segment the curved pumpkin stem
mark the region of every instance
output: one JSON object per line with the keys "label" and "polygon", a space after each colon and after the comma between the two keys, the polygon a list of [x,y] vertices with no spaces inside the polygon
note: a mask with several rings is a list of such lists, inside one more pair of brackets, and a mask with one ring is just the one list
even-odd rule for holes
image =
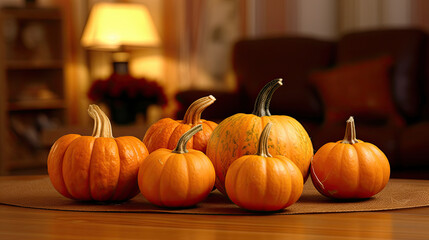
{"label": "curved pumpkin stem", "polygon": [[202,112],[209,106],[213,103],[214,103],[216,99],[211,95],[210,95],[206,97],[203,97],[193,102],[188,108],[184,116],[184,124],[191,124],[192,126],[198,124],[200,121]]}
{"label": "curved pumpkin stem", "polygon": [[113,138],[112,131],[112,129],[110,121],[106,114],[96,105],[95,104],[91,104],[88,109],[88,113],[94,120],[94,127],[92,135],[94,137],[104,137]]}
{"label": "curved pumpkin stem", "polygon": [[271,81],[264,86],[258,94],[258,95],[255,102],[254,108],[252,114],[256,115],[260,117],[265,116],[271,116],[269,109],[270,104],[273,94],[277,89],[279,87],[283,85],[282,81],[284,81],[280,78]]}
{"label": "curved pumpkin stem", "polygon": [[341,143],[352,144],[358,143],[358,141],[356,137],[356,132],[354,118],[351,116],[347,121],[346,129],[345,133],[345,137],[344,138],[341,142]]}
{"label": "curved pumpkin stem", "polygon": [[188,151],[186,148],[186,146],[189,140],[198,132],[202,130],[202,124],[199,124],[193,127],[182,135],[178,141],[178,142],[175,149],[171,152],[175,153],[184,154],[182,153],[187,153]]}
{"label": "curved pumpkin stem", "polygon": [[267,123],[262,132],[259,139],[257,154],[256,155],[264,157],[272,157],[269,152],[268,149],[268,141],[271,128],[273,124],[270,122],[268,123]]}

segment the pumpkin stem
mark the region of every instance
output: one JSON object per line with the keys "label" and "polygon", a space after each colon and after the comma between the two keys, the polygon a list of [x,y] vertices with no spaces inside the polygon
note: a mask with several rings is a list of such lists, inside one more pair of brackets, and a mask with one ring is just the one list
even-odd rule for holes
{"label": "pumpkin stem", "polygon": [[186,146],[189,140],[198,132],[202,130],[202,124],[199,124],[193,127],[182,135],[178,141],[178,142],[175,149],[171,152],[175,153],[184,154],[182,153],[187,153],[188,151],[186,148]]}
{"label": "pumpkin stem", "polygon": [[340,142],[348,144],[353,144],[358,143],[358,141],[356,137],[356,132],[354,118],[351,116],[347,121],[347,122],[346,128],[345,135],[344,139]]}
{"label": "pumpkin stem", "polygon": [[213,103],[214,103],[216,99],[211,95],[210,95],[206,97],[203,97],[193,102],[188,108],[184,116],[184,124],[188,124],[195,125],[199,123],[201,119],[201,115],[204,110]]}
{"label": "pumpkin stem", "polygon": [[256,155],[264,157],[272,157],[269,152],[268,149],[268,141],[271,128],[273,124],[270,122],[268,123],[267,123],[262,132],[259,139],[257,154]]}
{"label": "pumpkin stem", "polygon": [[94,104],[91,104],[88,109],[88,113],[90,117],[94,119],[94,126],[92,136],[95,137],[104,137],[113,138],[112,131],[112,129],[110,121],[106,114],[100,109],[100,107]]}
{"label": "pumpkin stem", "polygon": [[281,78],[278,78],[271,81],[264,86],[258,94],[258,95],[255,102],[254,108],[252,114],[256,115],[260,117],[265,116],[271,116],[271,114],[269,110],[270,103],[274,92],[275,92],[277,88],[283,85],[282,80]]}

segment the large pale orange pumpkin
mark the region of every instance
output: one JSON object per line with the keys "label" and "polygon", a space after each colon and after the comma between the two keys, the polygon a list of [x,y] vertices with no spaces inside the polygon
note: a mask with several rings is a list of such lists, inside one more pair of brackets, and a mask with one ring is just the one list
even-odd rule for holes
{"label": "large pale orange pumpkin", "polygon": [[101,201],[122,201],[127,200],[137,195],[139,191],[137,182],[138,170],[145,157],[148,157],[148,152],[144,144],[138,138],[131,136],[126,136],[113,138],[110,121],[97,105],[90,105],[88,112],[95,122],[92,136],[83,136],[76,134],[68,134],[58,139],[53,145],[48,156],[47,165],[50,179],[55,189],[64,196],[72,199],[88,201],[92,200]]}
{"label": "large pale orange pumpkin", "polygon": [[345,137],[342,141],[327,143],[318,150],[315,155],[311,165],[311,175],[313,183],[317,190],[324,195],[332,198],[349,199],[355,199],[368,198],[380,192],[387,185],[390,175],[390,166],[388,160],[382,151],[373,144],[361,141],[356,139],[356,133],[354,120],[351,116],[347,122]]}
{"label": "large pale orange pumpkin", "polygon": [[211,162],[203,152],[196,150],[186,148],[186,144],[192,137],[196,133],[202,130],[202,125],[200,124],[195,126],[181,136],[174,151],[163,148],[156,150],[149,155],[142,164],[139,170],[138,179],[139,187],[143,196],[152,203],[159,206],[170,207],[186,207],[194,205],[206,198],[213,188],[215,179],[215,171]]}
{"label": "large pale orange pumpkin", "polygon": [[300,169],[289,159],[281,155],[271,156],[268,151],[268,138],[272,123],[268,123],[261,134],[258,146],[258,150],[255,155],[246,155],[241,157],[232,163],[227,172],[225,185],[228,197],[239,206],[248,210],[261,211],[277,211],[285,208],[296,202],[301,196],[303,189],[303,178]]}
{"label": "large pale orange pumpkin", "polygon": [[199,132],[189,140],[187,148],[201,151],[205,154],[208,140],[211,135],[213,130],[217,125],[217,123],[201,119],[202,112],[216,100],[212,95],[198,99],[188,107],[183,120],[174,120],[170,118],[164,118],[153,124],[146,132],[143,141],[150,153],[160,148],[164,148],[172,150],[175,148],[180,137],[187,131],[198,124],[202,124],[203,130]]}
{"label": "large pale orange pumpkin", "polygon": [[308,171],[311,160],[313,156],[313,148],[312,143],[308,134],[301,124],[295,119],[289,116],[279,115],[271,115],[269,109],[270,101],[275,90],[282,85],[282,79],[275,79],[268,83],[260,92],[256,100],[252,114],[239,113],[225,119],[216,127],[209,140],[206,153],[215,166],[216,172],[216,186],[221,192],[225,193],[225,176],[230,165],[241,156],[251,154],[256,152],[259,137],[264,126],[269,122],[273,123],[272,133],[268,142],[270,155],[283,155],[289,158],[297,165],[305,180],[308,176]]}

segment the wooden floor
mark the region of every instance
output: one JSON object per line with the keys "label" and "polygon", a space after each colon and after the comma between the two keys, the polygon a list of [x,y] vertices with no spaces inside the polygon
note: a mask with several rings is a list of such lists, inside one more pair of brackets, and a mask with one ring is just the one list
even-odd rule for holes
{"label": "wooden floor", "polygon": [[419,208],[404,210],[359,213],[322,214],[251,216],[188,215],[178,214],[107,213],[73,212],[31,209],[0,205],[0,239],[96,239],[100,240],[109,239],[218,239],[226,240],[231,239],[237,240],[244,239],[383,239],[405,239],[410,240],[429,239],[429,208]]}

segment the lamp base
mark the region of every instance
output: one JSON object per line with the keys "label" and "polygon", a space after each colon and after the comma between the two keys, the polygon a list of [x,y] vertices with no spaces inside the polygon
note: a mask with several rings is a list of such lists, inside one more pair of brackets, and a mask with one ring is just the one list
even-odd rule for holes
{"label": "lamp base", "polygon": [[128,61],[120,62],[115,62],[114,60],[113,65],[113,72],[117,74],[123,75],[127,75],[129,74],[128,65]]}
{"label": "lamp base", "polygon": [[130,58],[130,54],[128,52],[122,51],[117,51],[119,52],[114,52],[112,55],[113,65],[113,69],[114,73],[124,75],[128,75],[129,73],[128,63]]}

